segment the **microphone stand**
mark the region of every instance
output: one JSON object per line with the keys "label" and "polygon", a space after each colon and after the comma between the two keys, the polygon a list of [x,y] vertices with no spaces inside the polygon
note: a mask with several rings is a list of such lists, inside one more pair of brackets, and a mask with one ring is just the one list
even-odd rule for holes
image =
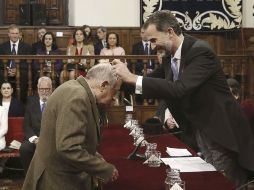
{"label": "microphone stand", "polygon": [[146,158],[144,154],[139,154],[137,153],[141,145],[144,140],[145,139],[143,139],[134,150],[127,158],[130,160],[146,160]]}

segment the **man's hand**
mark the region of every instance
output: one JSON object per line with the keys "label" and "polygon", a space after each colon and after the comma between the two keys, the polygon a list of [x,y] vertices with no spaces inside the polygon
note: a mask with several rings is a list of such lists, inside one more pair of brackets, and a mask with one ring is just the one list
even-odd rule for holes
{"label": "man's hand", "polygon": [[131,73],[127,67],[126,63],[124,63],[119,60],[114,59],[112,63],[113,63],[113,70],[123,81],[127,83],[134,84],[136,83],[137,79],[138,76]]}
{"label": "man's hand", "polygon": [[8,67],[7,66],[7,70],[8,76],[12,77],[16,76],[16,68],[12,68],[12,69]]}
{"label": "man's hand", "polygon": [[36,146],[39,141],[39,138],[35,138],[33,142]]}
{"label": "man's hand", "polygon": [[112,182],[116,180],[119,176],[118,170],[116,169],[114,169],[113,172],[111,180]]}
{"label": "man's hand", "polygon": [[166,120],[166,124],[168,128],[168,129],[172,129],[176,127],[176,125],[174,119],[171,117]]}

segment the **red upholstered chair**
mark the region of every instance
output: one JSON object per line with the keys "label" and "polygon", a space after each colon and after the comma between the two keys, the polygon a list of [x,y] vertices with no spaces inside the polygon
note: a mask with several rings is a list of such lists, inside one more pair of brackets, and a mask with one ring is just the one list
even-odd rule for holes
{"label": "red upholstered chair", "polygon": [[[15,140],[20,141],[18,142],[23,142],[24,138],[23,125],[24,118],[22,117],[9,117],[8,120],[8,131],[5,137],[6,139],[6,145],[9,146],[12,141]],[[15,157],[19,157],[19,151],[17,150],[15,150],[11,152],[1,152],[0,150],[0,158],[6,158]]]}

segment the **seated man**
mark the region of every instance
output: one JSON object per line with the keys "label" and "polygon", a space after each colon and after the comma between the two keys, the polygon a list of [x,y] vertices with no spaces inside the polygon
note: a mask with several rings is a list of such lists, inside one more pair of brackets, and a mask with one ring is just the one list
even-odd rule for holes
{"label": "seated man", "polygon": [[38,143],[41,124],[41,121],[42,113],[44,109],[48,99],[52,92],[52,82],[50,78],[45,76],[40,78],[39,77],[37,88],[38,86],[38,93],[39,97],[37,96],[33,96],[28,99],[28,101],[24,119],[24,123],[23,125],[25,136],[25,140],[22,144],[20,148],[20,156],[22,164],[25,170],[25,172],[27,171],[32,158],[35,151],[36,145]]}

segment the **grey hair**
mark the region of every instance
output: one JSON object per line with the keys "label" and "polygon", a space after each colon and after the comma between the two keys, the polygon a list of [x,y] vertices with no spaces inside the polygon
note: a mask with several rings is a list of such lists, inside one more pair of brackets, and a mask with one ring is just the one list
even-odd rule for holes
{"label": "grey hair", "polygon": [[108,81],[111,87],[115,85],[117,81],[117,75],[114,73],[112,65],[108,63],[101,63],[94,66],[87,72],[86,79],[98,82]]}
{"label": "grey hair", "polygon": [[47,81],[48,83],[51,87],[52,89],[52,80],[48,77],[47,76],[43,76],[44,77],[40,77],[38,80],[38,86],[37,84],[38,88],[42,82],[43,81]]}
{"label": "grey hair", "polygon": [[103,32],[107,32],[107,28],[103,26],[100,26],[96,29],[99,30],[99,29]]}

